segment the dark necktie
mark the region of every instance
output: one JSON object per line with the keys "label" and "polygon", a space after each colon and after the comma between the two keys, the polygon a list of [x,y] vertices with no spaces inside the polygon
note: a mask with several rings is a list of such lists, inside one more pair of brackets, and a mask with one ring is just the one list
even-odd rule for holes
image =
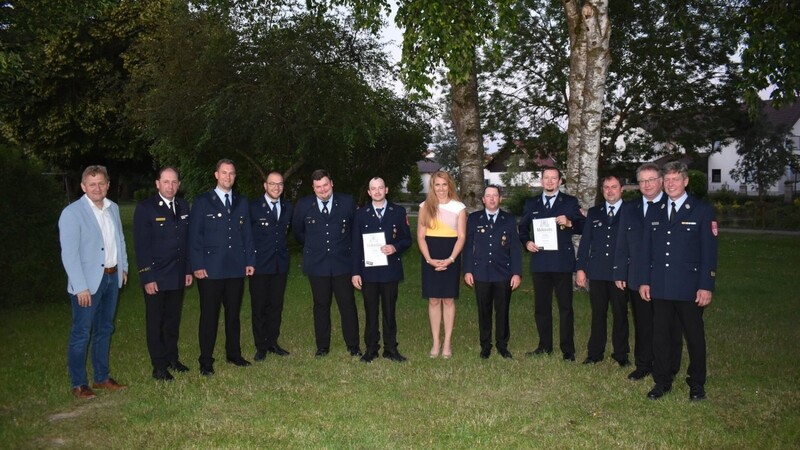
{"label": "dark necktie", "polygon": [[376,212],[379,219],[380,220],[382,220],[383,212],[384,208],[383,207],[381,208],[376,208]]}
{"label": "dark necktie", "polygon": [[546,202],[545,207],[546,209],[550,209],[551,207],[551,200],[555,197],[553,196],[549,196],[545,195]]}
{"label": "dark necktie", "polygon": [[173,201],[169,202],[169,207],[173,214],[173,216],[177,216],[177,215],[175,207],[175,203],[176,202]]}
{"label": "dark necktie", "polygon": [[676,219],[677,211],[676,207],[676,203],[674,201],[672,202],[671,203],[672,207],[671,208],[670,219],[670,223],[674,223]]}
{"label": "dark necktie", "polygon": [[329,202],[330,201],[322,201],[323,206],[322,211],[323,214],[327,216],[329,213],[328,207],[327,206]]}
{"label": "dark necktie", "polygon": [[228,214],[230,214],[231,210],[231,204],[229,194],[226,193],[225,196],[225,206],[227,210]]}
{"label": "dark necktie", "polygon": [[276,201],[271,201],[271,210],[274,214],[277,221],[279,218],[279,216],[278,211],[276,206],[278,202]]}
{"label": "dark necktie", "polygon": [[651,207],[653,207],[654,203],[653,201],[647,201],[647,208],[644,213],[644,217],[649,212]]}
{"label": "dark necktie", "polygon": [[613,218],[614,214],[614,206],[609,206],[608,216],[611,218]]}
{"label": "dark necktie", "polygon": [[494,221],[495,215],[496,214],[488,214],[490,228],[493,228]]}

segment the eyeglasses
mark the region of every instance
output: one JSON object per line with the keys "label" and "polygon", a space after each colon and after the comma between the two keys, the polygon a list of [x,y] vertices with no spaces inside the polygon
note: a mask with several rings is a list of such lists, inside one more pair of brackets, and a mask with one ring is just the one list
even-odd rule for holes
{"label": "eyeglasses", "polygon": [[280,187],[284,186],[284,183],[282,182],[277,182],[279,183],[273,182],[270,182],[266,183],[270,186],[275,187]]}
{"label": "eyeglasses", "polygon": [[660,179],[660,177],[653,177],[655,178],[651,178],[642,180],[638,180],[638,183],[641,185],[646,185],[655,183],[656,181]]}

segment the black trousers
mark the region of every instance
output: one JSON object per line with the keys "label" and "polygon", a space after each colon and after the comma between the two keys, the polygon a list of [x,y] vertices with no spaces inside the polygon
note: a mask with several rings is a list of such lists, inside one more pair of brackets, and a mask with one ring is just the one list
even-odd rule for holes
{"label": "black trousers", "polygon": [[612,312],[612,345],[613,349],[612,358],[618,361],[626,359],[630,351],[629,342],[629,332],[627,304],[627,292],[618,288],[613,281],[599,280],[589,280],[589,293],[592,315],[590,336],[587,347],[589,357],[596,360],[602,360],[604,356],[607,338],[607,317],[610,304]]}
{"label": "black trousers", "polygon": [[264,351],[277,345],[280,332],[285,291],[287,283],[287,273],[281,274],[257,274],[252,276],[249,281],[249,286],[251,302],[252,322],[252,328],[255,346],[257,350]]}
{"label": "black trousers", "polygon": [[214,362],[213,354],[217,336],[220,306],[224,306],[224,312],[226,343],[226,358],[231,359],[241,357],[240,334],[240,315],[244,286],[244,278],[211,279],[205,278],[197,280],[200,299],[200,311],[199,336],[200,351],[199,364],[208,366]]}
{"label": "black trousers", "polygon": [[689,385],[695,385],[704,386],[706,379],[706,346],[703,316],[704,309],[692,301],[678,301],[653,299],[654,329],[653,333],[654,345],[654,354],[653,377],[656,383],[666,386],[670,386],[675,375],[673,358],[674,348],[673,338],[676,321],[680,324],[685,334],[689,359],[689,365],[687,371]]}
{"label": "black trousers", "polygon": [[183,304],[184,288],[176,290],[167,290],[159,291],[152,295],[144,293],[146,321],[146,342],[152,365],[154,369],[166,369],[169,364],[179,359],[178,348],[179,331]]}
{"label": "black trousers", "polygon": [[358,318],[354,295],[354,291],[349,274],[335,276],[309,276],[309,280],[314,304],[313,309],[314,324],[316,344],[318,349],[330,349],[331,325],[330,310],[334,294],[340,314],[343,338],[348,348],[359,347],[359,329]]}
{"label": "black trousers", "polygon": [[364,301],[366,323],[364,337],[367,352],[377,352],[380,347],[379,342],[381,337],[379,329],[379,309],[382,314],[383,340],[385,351],[396,351],[397,344],[396,304],[398,296],[398,282],[364,282],[361,289]]}
{"label": "black trousers", "polygon": [[[635,336],[634,349],[635,365],[637,369],[645,370],[649,372],[653,372],[653,303],[645,301],[640,297],[638,290],[628,289],[633,313]],[[670,365],[670,372],[674,375],[679,372],[682,359],[683,342],[682,329],[680,321],[674,321],[673,329],[670,335],[671,348]]]}
{"label": "black trousers", "polygon": [[510,336],[509,319],[509,308],[512,291],[510,284],[510,279],[501,281],[493,282],[474,281],[478,313],[479,335],[481,349],[490,349],[492,345],[492,317],[494,308],[495,320],[495,341],[498,349],[507,349]]}
{"label": "black trousers", "polygon": [[574,336],[574,322],[572,273],[562,272],[533,272],[532,277],[534,289],[535,311],[535,317],[539,338],[539,347],[549,351],[553,351],[553,335],[552,298],[554,292],[557,299],[559,312],[560,350],[564,353],[575,353]]}

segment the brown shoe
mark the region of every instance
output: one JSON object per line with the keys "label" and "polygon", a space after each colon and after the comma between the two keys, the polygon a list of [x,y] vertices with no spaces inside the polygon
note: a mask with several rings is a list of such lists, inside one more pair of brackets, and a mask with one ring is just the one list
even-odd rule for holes
{"label": "brown shoe", "polygon": [[93,383],[92,387],[96,389],[121,390],[127,389],[127,386],[119,384],[113,378],[109,378],[103,382],[97,383]]}
{"label": "brown shoe", "polygon": [[76,398],[81,399],[91,399],[96,397],[96,394],[86,385],[82,385],[72,389],[72,393]]}

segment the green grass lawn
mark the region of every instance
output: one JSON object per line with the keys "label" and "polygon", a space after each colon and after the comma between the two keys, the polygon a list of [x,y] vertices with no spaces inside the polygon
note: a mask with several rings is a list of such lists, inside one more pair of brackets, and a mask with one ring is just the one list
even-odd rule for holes
{"label": "green grass lawn", "polygon": [[[381,359],[369,365],[347,356],[334,306],[331,355],[315,360],[310,291],[297,257],[293,258],[280,343],[293,354],[286,358],[270,357],[245,369],[224,363],[224,334],[221,327],[216,350],[216,375],[209,378],[199,376],[197,331],[199,313],[197,288],[188,289],[185,303],[181,342],[182,360],[193,368],[170,384],[152,381],[145,339],[143,299],[135,275],[121,294],[111,356],[112,376],[131,387],[124,392],[100,392],[97,399],[77,402],[70,394],[66,363],[66,345],[70,323],[68,299],[0,312],[0,448],[320,448],[477,448],[797,448],[800,437],[800,295],[797,271],[800,266],[800,241],[797,237],[724,234],[720,237],[719,278],[714,300],[705,315],[708,346],[708,401],[689,403],[687,386],[679,380],[664,399],[654,402],[645,398],[652,381],[634,383],[625,379],[628,372],[609,359],[595,366],[581,366],[589,331],[588,294],[575,293],[577,363],[563,363],[559,355],[528,360],[522,354],[536,346],[531,282],[528,275],[512,300],[510,349],[516,358],[480,360],[474,294],[464,286],[458,304],[452,360],[429,359],[430,341],[426,302],[420,297],[419,256],[415,247],[405,257],[407,279],[402,285],[398,308],[399,348],[410,360],[402,365]],[[246,293],[242,316],[243,355],[250,360],[254,351],[250,326],[249,298]],[[131,207],[123,208],[129,239]]]}

